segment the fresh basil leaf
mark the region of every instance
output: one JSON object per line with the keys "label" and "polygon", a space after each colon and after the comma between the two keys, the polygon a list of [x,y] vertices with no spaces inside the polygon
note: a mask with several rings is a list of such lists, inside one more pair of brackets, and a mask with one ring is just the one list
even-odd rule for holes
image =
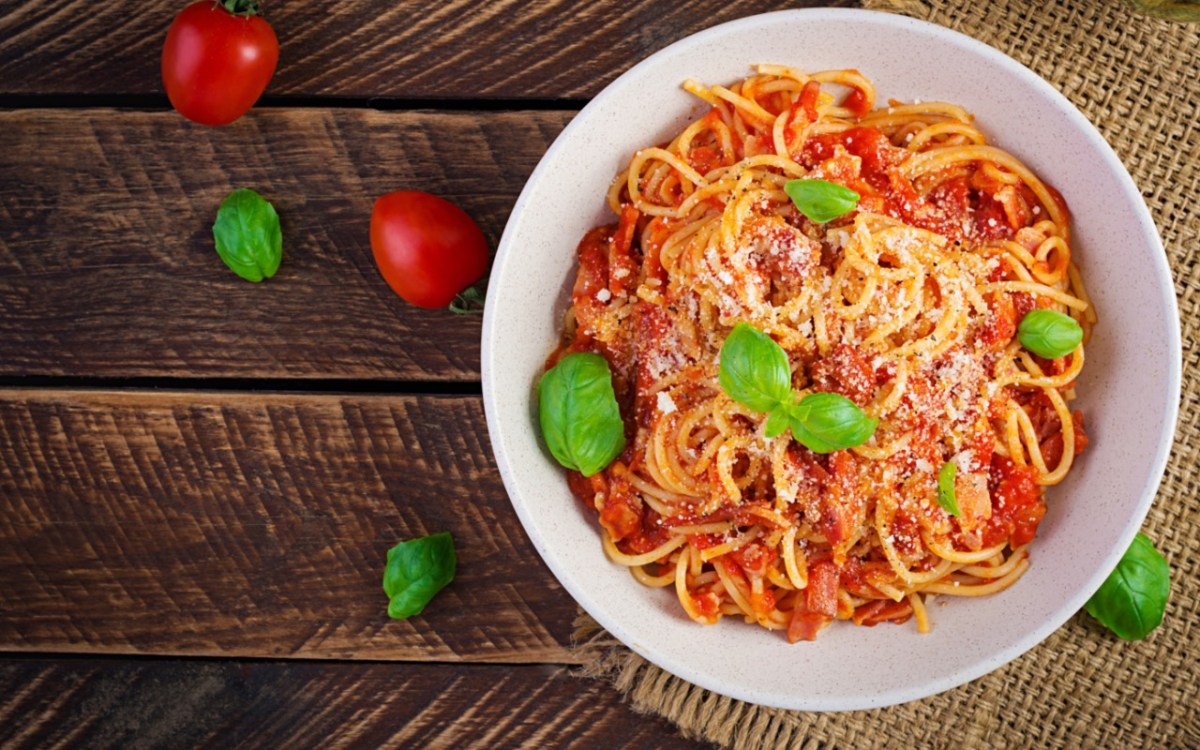
{"label": "fresh basil leaf", "polygon": [[786,353],[770,336],[745,323],[738,323],[731,331],[722,346],[719,355],[719,382],[726,394],[735,401],[757,412],[772,412],[790,396],[791,374]]}
{"label": "fresh basil leaf", "polygon": [[1086,604],[1086,611],[1123,640],[1141,640],[1161,623],[1169,596],[1170,570],[1167,561],[1155,548],[1150,539],[1139,532],[1115,569]]}
{"label": "fresh basil leaf", "polygon": [[857,192],[840,184],[818,179],[797,179],[786,182],[783,189],[799,210],[814,223],[822,224],[842,216],[852,211],[857,207],[860,197]]}
{"label": "fresh basil leaf", "polygon": [[819,453],[827,453],[857,446],[867,441],[873,435],[879,420],[870,418],[851,400],[839,394],[826,392],[809,393],[790,408],[793,436],[812,451]]}
{"label": "fresh basil leaf", "polygon": [[952,516],[959,517],[961,513],[957,503],[955,483],[957,471],[957,465],[952,461],[947,461],[941,468],[938,475],[938,482],[937,499],[940,506]]}
{"label": "fresh basil leaf", "polygon": [[280,265],[282,257],[282,241],[279,217],[273,206],[254,190],[238,189],[230,193],[221,204],[213,228],[213,233],[217,252],[226,265],[242,278],[256,283],[274,276]]}
{"label": "fresh basil leaf", "polygon": [[769,414],[765,424],[764,433],[766,438],[774,438],[778,436],[788,429],[790,416],[786,408],[777,408]]}
{"label": "fresh basil leaf", "polygon": [[388,616],[395,619],[404,619],[419,614],[434,596],[454,579],[456,568],[456,557],[452,536],[444,532],[399,543],[388,551],[386,565],[383,577],[383,588],[389,599]]}
{"label": "fresh basil leaf", "polygon": [[1039,308],[1031,311],[1025,315],[1018,327],[1018,341],[1028,350],[1044,358],[1052,359],[1064,356],[1075,350],[1082,340],[1083,332],[1079,324],[1069,316],[1053,310]]}
{"label": "fresh basil leaf", "polygon": [[794,438],[809,449],[820,454],[825,454],[833,452],[839,449],[836,445],[826,441],[807,429],[804,422],[798,416],[792,415],[789,423]]}
{"label": "fresh basil leaf", "polygon": [[539,420],[543,436],[552,454],[565,467],[579,471],[585,476],[592,476],[607,467],[625,448],[624,426],[616,399],[608,363],[603,357],[593,353],[572,353],[565,357],[542,377],[538,386]]}

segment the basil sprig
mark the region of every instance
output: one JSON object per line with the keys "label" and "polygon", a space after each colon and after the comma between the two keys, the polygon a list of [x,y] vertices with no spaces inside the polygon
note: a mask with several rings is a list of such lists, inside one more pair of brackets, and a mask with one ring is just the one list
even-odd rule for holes
{"label": "basil sprig", "polygon": [[273,277],[279,268],[282,257],[282,241],[279,217],[273,206],[258,193],[249,189],[238,189],[230,193],[221,204],[213,228],[213,232],[217,253],[229,268],[242,278],[254,282]]}
{"label": "basil sprig", "polygon": [[860,197],[856,191],[839,184],[824,180],[814,179],[795,179],[787,182],[784,186],[784,190],[799,210],[814,223],[822,224],[845,215],[857,207]]}
{"label": "basil sprig", "polygon": [[1117,566],[1085,606],[1087,612],[1121,638],[1127,640],[1141,640],[1161,623],[1169,596],[1169,565],[1147,536],[1139,532]]}
{"label": "basil sprig", "polygon": [[539,420],[543,436],[553,456],[566,468],[577,470],[585,476],[591,476],[601,471],[619,455],[625,446],[624,426],[616,399],[608,362],[595,353],[571,353],[544,374],[538,385]]}
{"label": "basil sprig", "polygon": [[955,482],[957,471],[957,465],[952,461],[947,461],[941,468],[938,475],[938,484],[937,499],[940,506],[952,516],[959,517],[961,513],[957,503]]}
{"label": "basil sprig", "polygon": [[1044,358],[1052,359],[1064,356],[1075,350],[1082,340],[1083,332],[1079,324],[1069,316],[1053,310],[1038,308],[1027,313],[1019,324],[1017,333],[1019,342],[1028,350]]}
{"label": "basil sprig", "polygon": [[768,413],[764,429],[765,437],[774,438],[790,428],[795,439],[816,453],[827,453],[860,445],[870,438],[877,425],[877,420],[869,418],[849,399],[839,394],[823,392],[809,394],[798,400],[790,386],[791,378],[786,352],[766,334],[745,323],[739,323],[730,332],[720,350],[719,381],[728,397],[754,411]]}
{"label": "basil sprig", "polygon": [[456,568],[456,557],[452,537],[447,531],[402,542],[389,550],[383,578],[383,588],[389,599],[388,616],[395,619],[404,619],[419,614],[434,596],[454,579]]}

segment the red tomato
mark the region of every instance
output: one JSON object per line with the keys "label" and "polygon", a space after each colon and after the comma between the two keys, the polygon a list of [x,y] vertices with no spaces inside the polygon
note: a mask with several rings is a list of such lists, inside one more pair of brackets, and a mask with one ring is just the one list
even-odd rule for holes
{"label": "red tomato", "polygon": [[219,4],[211,0],[201,0],[184,8],[175,18],[168,31],[162,58],[162,76],[167,95],[175,109],[187,119],[206,125],[223,125],[234,121],[248,110],[262,94],[275,71],[279,52],[278,40],[271,26],[259,15],[234,15],[227,7],[257,12],[256,3],[243,0],[226,0]]}
{"label": "red tomato", "polygon": [[483,233],[467,213],[451,202],[427,193],[415,191],[398,191],[380,197],[374,204],[370,232],[371,245],[376,263],[383,277],[395,292],[412,304],[429,308],[445,307],[464,289],[480,279],[486,270],[488,261],[488,245]]}

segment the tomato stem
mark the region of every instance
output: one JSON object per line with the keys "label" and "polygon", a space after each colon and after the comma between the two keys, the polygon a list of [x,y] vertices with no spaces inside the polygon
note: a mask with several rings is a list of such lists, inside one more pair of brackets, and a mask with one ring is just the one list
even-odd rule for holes
{"label": "tomato stem", "polygon": [[261,15],[261,8],[258,0],[214,0],[214,7],[221,7],[232,15],[249,17]]}
{"label": "tomato stem", "polygon": [[477,284],[467,288],[460,292],[448,306],[450,311],[459,315],[479,315],[483,313],[486,291],[486,279]]}

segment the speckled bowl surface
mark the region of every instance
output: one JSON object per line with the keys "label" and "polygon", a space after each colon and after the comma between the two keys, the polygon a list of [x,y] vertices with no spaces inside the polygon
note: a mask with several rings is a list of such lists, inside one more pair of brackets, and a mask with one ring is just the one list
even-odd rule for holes
{"label": "speckled bowl surface", "polygon": [[[1117,562],[1142,522],[1161,478],[1173,434],[1179,397],[1181,356],[1177,308],[1162,246],[1138,189],[1099,133],[1060,93],[1014,60],[966,36],[906,17],[855,10],[791,10],[741,19],[691,36],[655,54],[613,82],[574,119],[549,149],[521,194],[502,238],[490,280],[483,332],[483,391],[490,435],[499,468],[517,514],[546,564],[582,607],[622,642],[658,665],[702,687],[754,703],[801,710],[862,709],[915,700],[969,681],[1001,666],[1037,644],[1079,610]],[[931,609],[933,633],[919,636],[913,623],[865,628],[835,622],[815,642],[789,645],[783,636],[730,618],[708,628],[687,620],[671,590],[648,589],[604,557],[595,521],[569,493],[564,474],[540,442],[534,393],[545,359],[555,345],[574,274],[576,244],[589,227],[615,221],[603,204],[606,187],[638,147],[665,141],[704,109],[679,87],[686,77],[709,83],[732,83],[763,61],[806,69],[857,68],[874,81],[881,100],[939,99],[965,105],[994,144],[1010,150],[1063,193],[1074,215],[1074,251],[1100,315],[1075,405],[1086,413],[1091,443],[1066,482],[1049,490],[1049,510],[1032,549],[1032,568],[1014,587],[996,596],[970,600],[941,597]]]}

